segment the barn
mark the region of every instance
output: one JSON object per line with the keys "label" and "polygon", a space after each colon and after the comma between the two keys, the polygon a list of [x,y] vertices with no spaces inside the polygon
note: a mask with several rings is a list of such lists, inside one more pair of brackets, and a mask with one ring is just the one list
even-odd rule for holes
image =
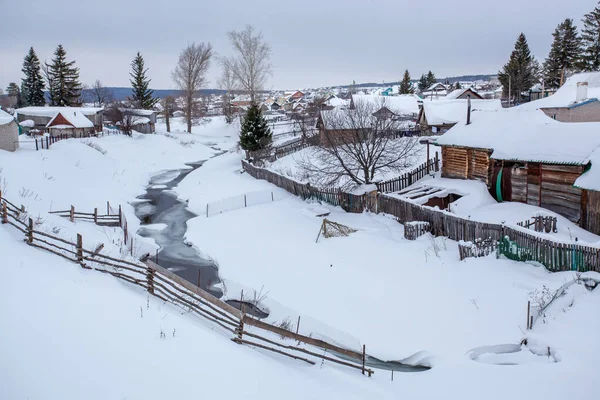
{"label": "barn", "polygon": [[87,119],[91,121],[96,132],[102,132],[103,126],[104,108],[84,107],[24,107],[16,110],[16,113],[18,124],[29,120],[34,122],[34,126],[30,129],[44,131],[49,122],[60,112],[66,115],[76,113],[84,115]]}
{"label": "barn", "polygon": [[65,135],[73,137],[77,136],[93,134],[95,132],[94,125],[86,116],[79,111],[66,111],[64,110],[57,113],[48,123],[46,127],[51,136],[60,136]]}
{"label": "barn", "polygon": [[19,147],[18,137],[19,129],[17,124],[14,118],[9,114],[5,112],[0,109],[0,150],[12,151],[16,151]]}
{"label": "barn", "polygon": [[575,124],[563,123],[550,118],[540,110],[526,111],[509,109],[498,111],[473,111],[471,123],[467,125],[463,120],[435,141],[442,149],[442,177],[480,180],[488,186],[490,193],[499,201],[515,201],[545,208],[555,212],[584,227],[592,226],[587,216],[594,207],[590,202],[590,189],[576,186],[576,182],[591,166],[592,152],[600,146],[600,123],[581,123]]}

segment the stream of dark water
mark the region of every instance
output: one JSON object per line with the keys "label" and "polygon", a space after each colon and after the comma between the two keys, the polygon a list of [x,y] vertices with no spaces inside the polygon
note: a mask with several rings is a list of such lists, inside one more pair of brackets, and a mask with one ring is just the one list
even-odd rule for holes
{"label": "stream of dark water", "polygon": [[[159,259],[157,263],[198,286],[217,297],[221,297],[223,294],[220,288],[213,286],[220,283],[217,265],[211,260],[204,259],[194,248],[184,242],[188,220],[197,216],[187,208],[187,202],[178,198],[173,190],[189,173],[202,166],[203,162],[186,164],[192,168],[183,170],[168,171],[155,176],[151,179],[145,194],[137,198],[141,200],[134,205],[136,215],[142,222],[138,234],[143,237],[153,238],[160,247],[158,254],[151,257]],[[149,229],[144,226],[152,224],[163,224],[167,226],[162,229]]]}

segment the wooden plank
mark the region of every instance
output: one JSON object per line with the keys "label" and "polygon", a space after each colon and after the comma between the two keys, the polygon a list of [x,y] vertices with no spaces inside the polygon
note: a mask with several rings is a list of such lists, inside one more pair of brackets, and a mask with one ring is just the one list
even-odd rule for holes
{"label": "wooden plank", "polygon": [[146,260],[145,264],[157,273],[162,275],[168,278],[210,303],[219,308],[240,319],[244,319],[244,314],[239,310],[220,300],[213,296],[168,270],[161,267],[150,260]]}

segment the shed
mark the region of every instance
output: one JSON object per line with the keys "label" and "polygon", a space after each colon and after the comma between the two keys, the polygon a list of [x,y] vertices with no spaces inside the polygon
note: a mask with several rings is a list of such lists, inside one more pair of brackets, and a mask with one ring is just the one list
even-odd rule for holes
{"label": "shed", "polygon": [[83,115],[89,120],[91,121],[96,132],[101,132],[103,126],[104,108],[84,107],[24,107],[16,110],[17,119],[19,123],[28,120],[34,121],[34,125],[33,129],[44,131],[49,122],[60,112],[62,112],[66,115],[75,112],[77,112]]}
{"label": "shed", "polygon": [[473,111],[471,125],[466,125],[464,119],[437,140],[436,144],[442,146],[442,176],[448,178],[475,179],[486,183],[492,195],[499,201],[516,201],[549,209],[584,227],[591,225],[586,222],[588,211],[588,193],[574,184],[590,166],[591,152],[600,146],[600,123],[567,124],[549,118],[540,110],[526,111],[509,109],[497,111]]}
{"label": "shed", "polygon": [[470,98],[474,100],[475,99],[483,100],[483,97],[477,92],[471,88],[464,88],[462,89],[458,89],[454,90],[448,94],[445,98],[445,100],[461,99],[465,100],[466,99],[470,96]]}
{"label": "shed", "polygon": [[13,116],[5,112],[0,109],[0,150],[12,151],[16,151],[19,147],[19,138],[18,140],[19,130],[18,125]]}
{"label": "shed", "polygon": [[66,136],[88,135],[95,132],[93,123],[84,115],[79,111],[70,110],[70,111],[63,110],[56,114],[45,127],[51,136],[68,135]]}

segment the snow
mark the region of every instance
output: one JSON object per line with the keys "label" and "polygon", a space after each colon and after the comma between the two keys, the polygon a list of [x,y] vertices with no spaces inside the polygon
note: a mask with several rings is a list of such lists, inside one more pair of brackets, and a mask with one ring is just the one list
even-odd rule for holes
{"label": "snow", "polygon": [[14,121],[14,117],[4,111],[0,109],[0,125],[5,125],[10,123]]}
{"label": "snow", "polygon": [[405,95],[388,96],[370,95],[353,95],[352,98],[355,104],[360,103],[367,104],[375,110],[384,107],[397,114],[417,114],[419,111],[419,104],[422,100],[417,95],[411,94]]}
{"label": "snow", "polygon": [[525,110],[535,110],[541,108],[566,107],[574,105],[576,100],[577,82],[588,82],[587,99],[600,98],[600,72],[588,72],[584,73],[575,74],[567,79],[563,85],[553,94],[554,95],[520,105],[514,109]]}
{"label": "snow", "polygon": [[150,123],[150,119],[146,117],[134,117],[132,123],[133,126]]}
{"label": "snow", "polygon": [[444,100],[451,100],[456,99],[462,95],[466,92],[470,90],[475,93],[477,93],[476,91],[471,88],[467,87],[466,88],[458,89],[454,90],[445,96]]}
{"label": "snow", "polygon": [[[199,216],[189,221],[185,240],[217,260],[230,297],[240,296],[238,289],[266,289],[270,321],[301,317],[300,332],[366,346],[367,353],[386,359],[426,359],[434,366],[431,371],[411,374],[396,372],[392,383],[388,371],[378,370],[370,380],[357,371],[325,362],[314,366],[233,343],[226,335],[191,314],[148,296],[147,292],[106,275],[91,271],[25,245],[19,232],[6,225],[0,226],[0,251],[4,273],[0,283],[0,313],[3,317],[0,338],[0,398],[87,399],[147,399],[211,397],[261,399],[365,399],[430,398],[491,399],[523,398],[552,400],[596,398],[597,365],[600,354],[600,290],[590,292],[574,284],[560,303],[553,304],[531,332],[524,329],[528,293],[545,285],[554,290],[575,277],[573,272],[550,273],[538,266],[490,257],[459,261],[456,242],[426,235],[413,242],[403,239],[403,226],[391,218],[370,213],[350,214],[334,206],[302,201],[265,181],[240,173],[241,152],[231,151],[208,160],[173,189]],[[117,230],[79,221],[75,224],[46,212],[74,204],[79,211],[121,203],[131,226],[138,224],[128,204],[147,187],[149,178],[161,172],[186,167],[186,162],[203,160],[234,147],[239,127],[226,125],[219,117],[189,134],[174,132],[185,128],[182,120],[172,120],[173,133],[164,136],[164,124],[157,124],[157,134],[62,140],[44,152],[21,148],[14,153],[0,151],[1,182],[6,182],[5,196],[46,220],[42,228],[59,227],[66,239],[82,232],[86,246],[101,242],[118,255],[118,246],[112,243]],[[520,343],[526,337],[536,358],[548,345],[561,362],[537,363],[526,354],[516,366],[490,365],[470,359],[468,352],[488,346]],[[204,217],[205,204],[248,193],[280,193],[281,200],[234,210],[208,218]],[[357,230],[349,236],[315,240],[325,211],[327,218]],[[88,140],[106,149],[106,155],[84,144]],[[600,273],[584,274],[600,280]],[[180,142],[196,141],[187,147]]]}
{"label": "snow", "polygon": [[[81,112],[75,111],[60,111],[52,118],[46,126],[48,128],[64,129],[81,128],[93,128],[94,124]],[[59,125],[53,126],[53,121],[60,115],[69,122],[72,126],[66,125]]]}
{"label": "snow", "polygon": [[[428,124],[431,126],[449,124],[454,124],[466,118],[467,110],[467,99],[456,99],[452,100],[423,100],[423,111]],[[502,109],[501,100],[483,100],[475,99],[471,101],[472,111],[479,110],[498,110]]]}
{"label": "snow", "polygon": [[492,158],[500,160],[513,160],[565,164],[585,165],[589,160],[591,151],[600,146],[600,136],[597,132],[600,128],[600,123],[562,123],[548,117],[541,111],[520,111],[516,109],[507,109],[498,111],[476,111],[472,112],[471,125],[466,125],[464,118],[436,141],[438,145],[447,145],[464,146],[483,149],[493,149]]}
{"label": "snow", "polygon": [[38,107],[30,106],[32,107],[27,107],[16,109],[16,115],[20,114],[28,116],[49,117],[53,117],[59,112],[69,113],[78,112],[82,113],[84,115],[93,115],[99,112],[103,111],[103,108],[89,107]]}
{"label": "snow", "polygon": [[334,96],[326,101],[326,104],[330,106],[335,107],[343,108],[348,107],[350,103],[349,100],[342,99]]}
{"label": "snow", "polygon": [[591,190],[600,191],[600,146],[593,150],[589,156],[589,160],[591,163],[590,169],[585,172],[575,181],[574,186],[579,188]]}
{"label": "snow", "polygon": [[35,122],[32,120],[26,120],[19,123],[19,125],[23,127],[27,127],[32,128],[35,126]]}

